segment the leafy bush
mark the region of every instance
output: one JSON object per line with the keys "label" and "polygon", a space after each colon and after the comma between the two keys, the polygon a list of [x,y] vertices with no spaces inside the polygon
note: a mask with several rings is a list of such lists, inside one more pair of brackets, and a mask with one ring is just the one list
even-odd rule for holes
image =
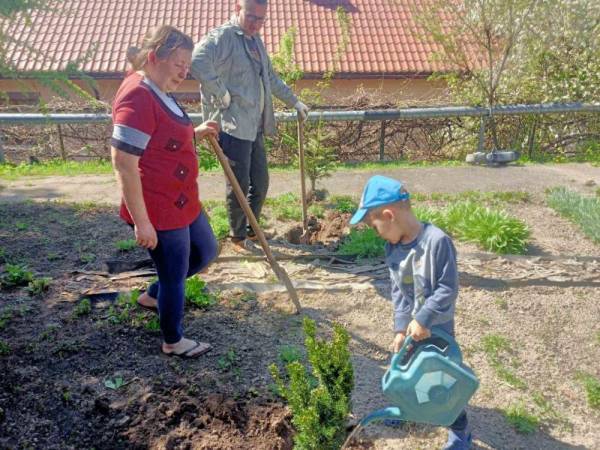
{"label": "leafy bush", "polygon": [[295,193],[286,193],[275,197],[267,198],[265,202],[265,206],[268,206],[277,220],[290,220],[297,221],[302,220],[302,209],[300,199]]}
{"label": "leafy bush", "polygon": [[332,450],[341,448],[345,437],[345,422],[350,410],[351,393],[354,385],[353,369],[348,348],[349,334],[341,325],[335,324],[331,342],[316,338],[316,323],[312,320],[305,317],[303,325],[306,336],[305,343],[309,362],[312,367],[311,371],[297,360],[286,365],[287,384],[283,379],[276,365],[272,364],[269,368],[277,386],[278,392],[288,401],[293,415],[292,422],[298,432],[294,438],[296,450]]}
{"label": "leafy bush", "polygon": [[576,223],[586,235],[596,243],[600,243],[600,198],[594,197],[586,197],[564,188],[557,188],[550,190],[547,194],[547,202],[549,206],[557,211],[558,213]]}
{"label": "leafy bush", "polygon": [[351,229],[349,236],[339,245],[338,254],[346,256],[355,256],[359,258],[365,258],[382,257],[384,254],[384,249],[385,241],[380,237],[374,229],[370,228],[363,229]]}
{"label": "leafy bush", "polygon": [[216,296],[207,290],[205,281],[196,276],[194,276],[187,279],[185,283],[185,300],[190,304],[200,308],[206,308],[213,305],[218,302]]}

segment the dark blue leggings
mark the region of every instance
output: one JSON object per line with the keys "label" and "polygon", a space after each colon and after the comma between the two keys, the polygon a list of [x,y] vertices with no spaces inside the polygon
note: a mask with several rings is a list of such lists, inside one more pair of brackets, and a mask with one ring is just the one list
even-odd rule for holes
{"label": "dark blue leggings", "polygon": [[148,295],[158,300],[158,306],[160,321],[160,325],[166,344],[176,344],[183,336],[184,294],[185,279],[203,270],[216,257],[217,251],[217,241],[215,237],[205,214],[202,211],[192,224],[186,227],[164,231],[157,231],[158,245],[154,250],[149,250],[150,255],[154,262],[158,276],[158,281],[152,284],[147,291]]}

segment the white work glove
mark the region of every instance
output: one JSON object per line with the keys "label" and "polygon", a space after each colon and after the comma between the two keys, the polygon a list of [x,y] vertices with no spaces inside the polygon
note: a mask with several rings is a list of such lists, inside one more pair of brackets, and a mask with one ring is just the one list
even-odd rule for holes
{"label": "white work glove", "polygon": [[308,118],[309,109],[307,105],[300,101],[299,102],[298,100],[294,106],[303,122],[304,121]]}
{"label": "white work glove", "polygon": [[221,109],[225,109],[229,108],[231,102],[231,98],[230,94],[226,89],[226,92],[222,98],[220,100],[219,108]]}

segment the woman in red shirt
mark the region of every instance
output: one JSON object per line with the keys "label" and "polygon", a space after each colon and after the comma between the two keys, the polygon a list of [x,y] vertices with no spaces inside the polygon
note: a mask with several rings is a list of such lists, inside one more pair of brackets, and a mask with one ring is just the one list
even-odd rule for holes
{"label": "woman in red shirt", "polygon": [[169,26],[163,26],[146,33],[141,49],[127,52],[133,68],[120,86],[113,104],[113,133],[111,143],[112,160],[122,193],[121,217],[134,228],[137,243],[148,249],[156,267],[158,279],[138,300],[140,306],[158,311],[164,340],[162,350],[165,354],[183,357],[196,357],[211,349],[211,345],[183,337],[184,286],[186,278],[204,269],[217,255],[217,242],[200,203],[197,184],[198,166],[194,142],[195,135],[201,138],[209,135],[218,136],[218,124],[208,121],[195,128],[186,113],[169,93],[175,91],[188,74],[193,46],[192,38]]}

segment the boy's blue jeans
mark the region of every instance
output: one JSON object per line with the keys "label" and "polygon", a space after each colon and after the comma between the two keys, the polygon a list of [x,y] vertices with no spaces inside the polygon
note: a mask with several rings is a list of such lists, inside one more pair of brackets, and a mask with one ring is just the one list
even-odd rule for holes
{"label": "boy's blue jeans", "polygon": [[[468,425],[468,420],[467,415],[465,410],[463,410],[453,424],[451,424],[448,428],[453,431],[460,434],[460,433],[465,431]],[[436,329],[440,329],[444,331],[454,337],[455,336],[454,327],[454,321],[452,321],[437,325],[432,326],[432,332]]]}

